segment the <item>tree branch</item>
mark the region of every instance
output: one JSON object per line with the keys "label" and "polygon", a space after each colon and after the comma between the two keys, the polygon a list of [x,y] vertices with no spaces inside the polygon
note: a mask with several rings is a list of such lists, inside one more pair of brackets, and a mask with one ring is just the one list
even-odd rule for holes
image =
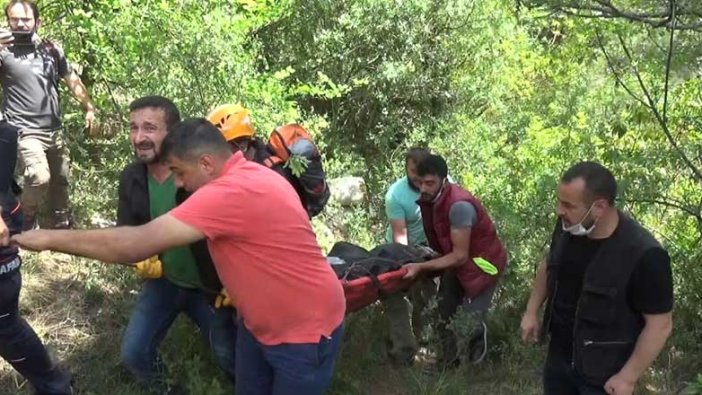
{"label": "tree branch", "polygon": [[649,107],[649,104],[647,103],[641,98],[634,93],[623,80],[618,72],[615,68],[612,60],[607,52],[600,33],[598,29],[596,32],[596,36],[598,44],[605,57],[608,67],[611,71],[614,76],[617,83],[623,87],[630,96],[646,107]]}
{"label": "tree branch", "polygon": [[649,105],[646,107],[650,108],[670,144],[693,173],[698,182],[702,182],[702,171],[694,165],[677,143],[668,127],[667,120],[663,118],[663,117],[657,106],[655,101],[642,78],[641,74],[635,64],[630,51],[624,39],[619,32],[617,36],[631,66],[639,85],[647,100]]}
{"label": "tree branch", "polygon": [[674,29],[676,22],[675,16],[676,6],[676,0],[670,0],[670,4],[672,24],[670,31],[669,43],[666,62],[664,92],[663,114],[662,114],[664,122],[667,123],[668,121],[667,113],[668,105],[669,79],[670,79],[671,63],[673,54],[674,42],[675,29]]}
{"label": "tree branch", "polygon": [[110,97],[111,102],[114,108],[115,114],[119,114],[122,113],[120,106],[115,96],[111,85],[111,81],[109,81],[103,78],[103,82],[106,87],[107,90]]}
{"label": "tree branch", "polygon": [[676,209],[686,213],[693,217],[698,221],[702,221],[702,213],[701,213],[683,205],[678,203],[665,200],[653,199],[628,199],[624,202],[633,203],[655,204]]}
{"label": "tree branch", "polygon": [[[685,30],[702,31],[702,10],[695,9],[675,3],[673,7],[667,5],[665,9],[657,9],[649,11],[630,11],[621,9],[616,6],[609,0],[592,0],[591,2],[577,1],[572,1],[556,2],[556,4],[551,4],[546,0],[538,0],[534,3],[543,5],[568,15],[587,18],[623,19],[646,24],[655,28],[662,28],[678,30]],[[684,23],[679,19],[685,18]]]}

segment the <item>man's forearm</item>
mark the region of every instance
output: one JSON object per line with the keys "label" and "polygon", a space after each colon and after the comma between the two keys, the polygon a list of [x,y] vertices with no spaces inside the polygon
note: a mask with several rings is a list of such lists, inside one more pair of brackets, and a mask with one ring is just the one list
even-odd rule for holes
{"label": "man's forearm", "polygon": [[75,74],[66,79],[66,82],[74,96],[80,103],[83,107],[85,111],[94,111],[95,107],[89,96],[87,89],[78,76]]}
{"label": "man's forearm", "polygon": [[49,249],[60,252],[91,258],[110,263],[137,262],[159,253],[148,246],[141,238],[137,232],[133,231],[134,227],[117,227],[108,229],[88,230],[59,230],[51,231],[51,240],[49,244]]}
{"label": "man's forearm", "polygon": [[667,325],[658,325],[654,326],[647,324],[644,328],[639,336],[634,350],[630,358],[621,370],[619,374],[635,383],[651,365],[663,348],[672,330],[672,321],[669,321]]}
{"label": "man's forearm", "polygon": [[90,97],[85,87],[82,82],[78,82],[76,90],[74,91],[74,95],[81,104],[83,108],[86,112],[89,111],[95,111],[95,106]]}
{"label": "man's forearm", "polygon": [[406,233],[401,234],[393,233],[393,242],[405,245],[408,245],[408,238]]}
{"label": "man's forearm", "polygon": [[392,235],[393,242],[405,245],[408,245],[408,233],[406,223],[404,220],[396,219],[392,220],[391,218],[390,222],[390,226]]}
{"label": "man's forearm", "polygon": [[458,254],[453,252],[440,257],[426,262],[421,265],[422,270],[427,271],[438,271],[460,266],[467,261],[468,257],[462,254]]}
{"label": "man's forearm", "polygon": [[547,294],[547,281],[546,262],[542,262],[539,267],[536,275],[528,303],[526,309],[528,313],[532,313],[536,314],[546,298]]}

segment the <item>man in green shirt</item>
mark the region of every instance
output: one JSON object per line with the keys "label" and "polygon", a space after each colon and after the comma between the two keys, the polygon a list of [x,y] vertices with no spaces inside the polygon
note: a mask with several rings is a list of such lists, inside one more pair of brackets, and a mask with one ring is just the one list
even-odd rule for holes
{"label": "man in green shirt", "polygon": [[[211,304],[208,296],[202,291],[204,287],[198,264],[209,258],[205,245],[195,245],[172,248],[149,260],[137,264],[137,270],[146,277],[122,340],[121,353],[122,361],[141,383],[155,392],[170,394],[180,393],[178,387],[167,383],[164,366],[158,355],[158,348],[171,325],[180,313],[184,313],[198,326],[203,337],[210,345],[220,366],[234,379],[236,325],[234,318],[234,310],[230,308],[215,309]],[[168,212],[187,197],[175,185],[175,177],[168,167],[159,161],[161,143],[170,129],[180,121],[180,115],[175,105],[168,99],[158,96],[148,96],[136,100],[130,104],[130,138],[137,160],[125,168],[121,175],[119,187],[118,225],[139,226]]]}
{"label": "man in green shirt", "polygon": [[[194,289],[201,288],[202,284],[193,254],[189,246],[181,246],[163,252],[160,257],[163,267],[163,275],[172,283],[180,287],[185,288]],[[151,218],[156,218],[161,215],[166,213],[176,206],[176,196],[177,188],[174,181],[174,176],[171,172],[164,181],[160,182],[155,178],[153,174],[148,174],[148,183],[149,205]]]}

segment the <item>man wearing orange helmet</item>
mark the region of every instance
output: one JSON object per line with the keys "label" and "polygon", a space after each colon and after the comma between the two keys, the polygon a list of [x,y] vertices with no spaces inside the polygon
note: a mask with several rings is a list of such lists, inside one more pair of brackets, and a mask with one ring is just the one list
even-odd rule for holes
{"label": "man wearing orange helmet", "polygon": [[[225,104],[216,108],[208,114],[207,120],[218,128],[232,148],[232,152],[241,151],[247,159],[268,167],[286,178],[296,191],[310,218],[315,216],[321,212],[326,204],[330,195],[321,161],[321,155],[305,129],[299,124],[288,124],[276,128],[271,135],[272,142],[267,143],[255,136],[255,130],[252,123],[249,110],[238,104]],[[296,171],[288,164],[292,156],[301,157],[304,164],[304,169]]]}
{"label": "man wearing orange helmet", "polygon": [[[231,146],[233,151],[241,151],[247,159],[262,164],[271,156],[267,149],[265,142],[255,136],[255,130],[251,121],[250,112],[242,106],[237,104],[225,104],[214,109],[207,117],[208,121],[217,127]],[[268,166],[285,177],[286,175],[281,166]]]}

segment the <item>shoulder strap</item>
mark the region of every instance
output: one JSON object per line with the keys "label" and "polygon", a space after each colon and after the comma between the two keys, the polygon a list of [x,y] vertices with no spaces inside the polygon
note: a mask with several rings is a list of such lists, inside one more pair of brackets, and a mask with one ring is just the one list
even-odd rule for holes
{"label": "shoulder strap", "polygon": [[54,80],[58,83],[59,78],[60,56],[58,49],[55,44],[55,43],[47,39],[42,39],[41,44],[47,52],[52,58],[54,62]]}
{"label": "shoulder strap", "polygon": [[271,155],[263,160],[263,163],[266,167],[271,168],[275,166],[283,163],[283,160],[277,156]]}
{"label": "shoulder strap", "polygon": [[55,44],[51,41],[47,39],[43,39],[41,43],[52,57],[57,65],[58,65],[60,57],[58,50]]}

